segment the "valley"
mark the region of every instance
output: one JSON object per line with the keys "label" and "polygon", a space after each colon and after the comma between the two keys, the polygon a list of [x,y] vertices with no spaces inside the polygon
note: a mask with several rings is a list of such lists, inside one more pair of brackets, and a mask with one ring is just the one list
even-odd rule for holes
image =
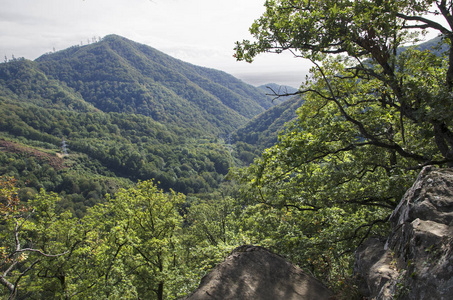
{"label": "valley", "polygon": [[[159,187],[187,194],[209,193],[220,187],[230,167],[248,165],[266,145],[259,146],[249,138],[240,137],[235,133],[241,130],[268,138],[273,136],[272,142],[288,119],[284,119],[270,132],[265,132],[265,126],[251,130],[245,125],[281,102],[266,95],[266,88],[255,88],[221,71],[195,66],[173,58],[152,48],[115,35],[110,35],[95,43],[46,54],[33,61],[18,59],[0,65],[0,136],[4,144],[9,143],[17,149],[36,149],[13,152],[4,150],[1,154],[1,175],[16,177],[26,187],[36,193],[42,188],[59,193],[64,198],[65,208],[82,217],[87,207],[102,200],[107,192],[115,191],[117,186],[127,186],[138,180],[155,180]],[[58,156],[63,138],[67,142],[69,153],[62,164]],[[81,183],[86,180],[101,182],[102,189]],[[39,155],[29,155],[36,152],[47,153],[51,160],[43,160]],[[278,111],[271,116],[276,121],[282,112]],[[57,160],[66,168],[54,167]],[[74,199],[78,199],[78,209],[73,208]],[[30,161],[25,167],[23,161]]]}

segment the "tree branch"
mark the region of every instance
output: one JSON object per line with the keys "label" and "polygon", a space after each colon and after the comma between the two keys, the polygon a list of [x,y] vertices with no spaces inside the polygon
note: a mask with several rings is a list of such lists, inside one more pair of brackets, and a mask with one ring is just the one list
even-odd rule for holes
{"label": "tree branch", "polygon": [[42,251],[38,249],[28,248],[25,248],[15,251],[15,253],[30,252],[36,252],[43,256],[48,257],[57,257],[65,255],[70,252],[69,251],[69,250],[62,253],[56,254],[47,254]]}
{"label": "tree branch", "polygon": [[20,274],[16,280],[14,284],[14,289],[11,293],[11,295],[15,295],[15,294],[17,290],[18,284],[22,277],[29,271],[38,263],[42,260],[39,259],[35,261],[28,267],[22,272]]}
{"label": "tree branch", "polygon": [[411,16],[405,15],[401,13],[396,13],[396,16],[407,21],[413,21],[425,23],[422,25],[410,25],[406,28],[418,28],[422,29],[431,28],[435,29],[443,33],[444,34],[449,34],[452,32],[440,24],[436,22],[420,16]]}

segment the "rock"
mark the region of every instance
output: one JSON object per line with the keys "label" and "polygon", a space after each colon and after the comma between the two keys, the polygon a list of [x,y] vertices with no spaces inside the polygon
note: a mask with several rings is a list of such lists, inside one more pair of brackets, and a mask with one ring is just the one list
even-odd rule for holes
{"label": "rock", "polygon": [[393,213],[390,220],[394,230],[405,223],[411,222],[416,219],[428,220],[447,225],[453,225],[453,169],[438,169],[428,166],[421,171],[417,179],[411,188],[406,193],[398,206]]}
{"label": "rock", "polygon": [[356,251],[356,266],[355,273],[360,274],[359,287],[359,291],[363,296],[368,297],[373,296],[374,299],[378,294],[381,299],[392,299],[390,291],[393,284],[392,279],[397,277],[398,275],[396,268],[392,262],[393,258],[390,252],[384,249],[386,239],[372,238],[364,242]]}
{"label": "rock", "polygon": [[299,268],[293,265],[280,256],[272,253],[264,248],[260,247],[246,245],[237,248],[225,260],[214,268],[210,273],[203,278],[197,290],[186,299],[194,300],[211,299],[237,299],[246,300],[250,299],[257,300],[273,300],[278,299],[293,300],[297,299],[312,300],[332,299],[332,293],[315,278],[305,273]]}
{"label": "rock", "polygon": [[442,300],[453,299],[453,169],[438,169],[431,167],[425,167],[421,172],[413,185],[406,193],[398,206],[390,217],[392,231],[385,243],[378,239],[369,240],[357,249],[355,269],[358,277],[362,279],[364,295],[372,299],[431,299]]}

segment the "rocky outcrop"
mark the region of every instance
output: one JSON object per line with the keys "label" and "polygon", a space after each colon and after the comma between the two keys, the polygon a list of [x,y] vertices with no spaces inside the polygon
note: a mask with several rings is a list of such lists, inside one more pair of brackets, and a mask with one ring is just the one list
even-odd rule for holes
{"label": "rocky outcrop", "polygon": [[442,300],[453,299],[453,169],[437,169],[433,167],[425,167],[419,175],[413,186],[408,190],[398,206],[390,217],[392,229],[391,235],[386,239],[373,238],[369,240],[357,249],[355,270],[358,277],[362,279],[361,292],[370,299],[431,299]]}
{"label": "rocky outcrop", "polygon": [[299,268],[293,265],[280,256],[276,255],[261,247],[251,246],[242,246],[234,250],[231,255],[218,265],[207,275],[202,279],[200,285],[196,291],[186,299],[195,300],[220,299],[225,300],[229,299],[254,300],[274,300],[278,299],[293,300],[299,299],[308,300],[317,300],[330,299],[332,293],[317,280],[313,277],[305,273]]}

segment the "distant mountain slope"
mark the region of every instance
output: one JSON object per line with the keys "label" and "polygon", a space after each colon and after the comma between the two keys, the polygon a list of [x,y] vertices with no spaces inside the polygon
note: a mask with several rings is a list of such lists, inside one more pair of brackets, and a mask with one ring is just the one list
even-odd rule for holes
{"label": "distant mountain slope", "polygon": [[[275,84],[277,83],[269,83],[257,87],[267,95],[279,94],[277,95],[285,94],[289,94],[297,92],[298,89],[295,88],[290,86]],[[290,99],[293,97],[291,96],[286,96],[276,99],[272,100],[277,104]],[[274,96],[270,96],[271,98]]]}
{"label": "distant mountain slope", "polygon": [[[42,188],[64,194],[68,207],[73,207],[72,202],[78,199],[81,212],[77,215],[82,215],[85,208],[98,201],[117,186],[118,181],[129,183],[134,181],[154,179],[164,190],[172,189],[178,192],[189,193],[209,192],[218,187],[233,161],[231,153],[222,140],[212,136],[201,137],[202,132],[159,123],[146,116],[123,113],[83,112],[44,108],[33,104],[15,101],[7,98],[0,98],[0,175],[13,176],[35,193]],[[103,183],[103,189],[91,187],[87,183],[95,178]],[[64,157],[64,169],[54,162],[59,157]],[[64,138],[68,155],[65,154],[61,146]],[[89,200],[91,191],[96,193],[95,199]]]}
{"label": "distant mountain slope", "polygon": [[199,67],[180,61],[150,47],[136,43],[115,35],[109,35],[99,42],[81,47],[76,46],[59,52],[44,55],[36,60],[39,69],[47,76],[64,83],[82,96],[84,100],[105,112],[126,112],[150,116],[156,121],[175,124],[182,127],[202,130],[208,133],[221,134],[229,133],[247,122],[247,120],[269,108],[272,104],[271,99],[259,90],[223,72]]}
{"label": "distant mountain slope", "polygon": [[[104,195],[139,180],[154,179],[161,188],[186,193],[208,193],[219,187],[233,162],[244,163],[249,162],[236,157],[232,147],[221,138],[227,136],[258,114],[275,105],[261,90],[245,83],[221,71],[199,67],[180,61],[152,48],[111,34],[99,42],[81,47],[77,46],[42,56],[35,61],[16,59],[0,64],[0,175],[14,176],[27,191],[20,199],[25,200],[42,189],[59,193],[63,198],[61,206],[72,210],[78,216],[82,216],[86,208],[103,200]],[[68,156],[61,148],[63,138],[68,148]],[[245,149],[252,154],[253,147]],[[242,155],[248,158],[248,152]]]}
{"label": "distant mountain slope", "polygon": [[[437,55],[441,55],[445,53],[449,48],[442,36],[438,36],[434,38],[414,46],[411,46],[421,51],[428,50]],[[398,49],[398,53],[400,53],[410,47],[402,47]]]}
{"label": "distant mountain slope", "polygon": [[47,108],[81,111],[96,111],[95,107],[85,101],[80,94],[74,92],[74,90],[57,80],[49,79],[38,67],[36,63],[28,60],[21,59],[6,63],[0,64],[0,99],[13,99],[20,102],[34,104]]}
{"label": "distant mountain slope", "polygon": [[233,133],[232,138],[235,142],[244,142],[248,144],[254,145],[260,148],[265,148],[270,147],[276,143],[279,132],[283,130],[285,123],[292,121],[296,116],[296,110],[302,105],[304,101],[302,97],[296,96],[268,110],[257,116],[245,125]]}

